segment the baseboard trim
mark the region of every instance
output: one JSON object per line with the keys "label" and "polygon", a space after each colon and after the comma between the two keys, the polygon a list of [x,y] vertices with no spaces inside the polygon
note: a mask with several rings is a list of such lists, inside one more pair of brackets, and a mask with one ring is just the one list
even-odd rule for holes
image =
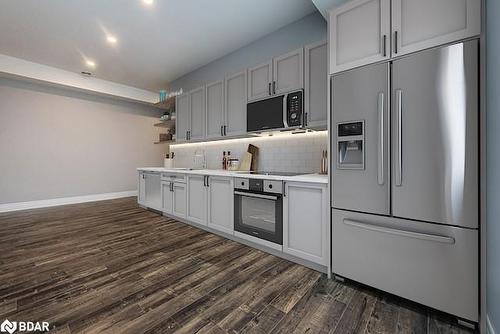
{"label": "baseboard trim", "polygon": [[496,334],[496,332],[493,326],[493,323],[491,321],[489,316],[487,315],[486,319],[487,333],[488,334]]}
{"label": "baseboard trim", "polygon": [[59,198],[43,200],[23,202],[0,204],[0,213],[5,212],[33,209],[57,206],[69,204],[74,204],[114,199],[126,197],[137,196],[137,190],[129,191],[109,193],[98,194],[79,196]]}

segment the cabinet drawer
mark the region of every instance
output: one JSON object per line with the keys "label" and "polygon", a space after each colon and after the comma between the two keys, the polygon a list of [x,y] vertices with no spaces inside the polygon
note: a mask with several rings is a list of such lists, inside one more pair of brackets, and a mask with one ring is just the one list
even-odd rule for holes
{"label": "cabinet drawer", "polygon": [[478,321],[478,231],[447,226],[336,210],[332,210],[332,270],[337,274],[403,297],[431,307],[473,321]]}
{"label": "cabinet drawer", "polygon": [[176,174],[166,173],[162,173],[161,178],[162,181],[168,181],[185,183],[186,181],[186,175],[182,174]]}

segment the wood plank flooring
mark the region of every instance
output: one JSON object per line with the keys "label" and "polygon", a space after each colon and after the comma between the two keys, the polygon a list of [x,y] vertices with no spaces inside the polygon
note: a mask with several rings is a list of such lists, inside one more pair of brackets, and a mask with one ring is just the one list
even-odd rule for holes
{"label": "wood plank flooring", "polygon": [[135,198],[122,199],[0,214],[0,322],[6,319],[17,321],[49,321],[52,333],[333,333],[470,333],[465,328],[454,326],[449,318],[404,300],[352,283],[341,283],[330,280],[318,272],[184,224],[138,207]]}

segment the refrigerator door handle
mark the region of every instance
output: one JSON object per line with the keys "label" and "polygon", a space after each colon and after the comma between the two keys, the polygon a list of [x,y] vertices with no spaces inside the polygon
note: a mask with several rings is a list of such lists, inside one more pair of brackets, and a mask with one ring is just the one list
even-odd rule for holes
{"label": "refrigerator door handle", "polygon": [[451,237],[444,236],[426,233],[415,232],[397,229],[374,225],[354,220],[348,219],[343,219],[343,224],[367,230],[383,233],[399,236],[435,242],[450,244],[455,244],[455,239]]}
{"label": "refrigerator door handle", "polygon": [[395,186],[402,186],[402,90],[397,88],[396,93],[397,117],[397,162],[396,175]]}
{"label": "refrigerator door handle", "polygon": [[379,129],[378,152],[378,184],[381,185],[385,184],[384,177],[384,155],[385,157],[384,150],[384,93],[380,92],[378,98],[378,107]]}

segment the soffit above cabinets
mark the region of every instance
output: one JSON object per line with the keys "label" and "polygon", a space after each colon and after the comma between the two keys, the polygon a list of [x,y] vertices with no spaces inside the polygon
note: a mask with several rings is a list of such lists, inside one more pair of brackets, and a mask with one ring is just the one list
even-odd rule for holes
{"label": "soffit above cabinets", "polygon": [[[140,0],[96,0],[54,1],[21,0],[3,2],[0,14],[0,54],[18,58],[78,73],[84,70],[92,72],[97,78],[153,91],[166,87],[170,81],[256,40],[317,10],[310,0],[235,0],[231,1],[223,0],[155,0],[151,6],[147,6]],[[95,61],[95,68],[89,69],[86,64],[87,60]],[[106,38],[111,34],[117,41],[113,44]]]}

